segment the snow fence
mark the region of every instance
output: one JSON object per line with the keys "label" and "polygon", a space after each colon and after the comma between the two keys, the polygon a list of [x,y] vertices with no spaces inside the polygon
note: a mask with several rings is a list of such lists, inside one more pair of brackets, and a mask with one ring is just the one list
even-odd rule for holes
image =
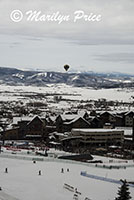
{"label": "snow fence", "polygon": [[[88,173],[84,171],[81,171],[80,175],[90,178],[103,181],[114,183],[122,185],[122,181],[120,180],[113,179],[99,176],[94,175],[90,174],[86,174]],[[133,184],[129,184],[130,187],[134,187],[134,185]]]}

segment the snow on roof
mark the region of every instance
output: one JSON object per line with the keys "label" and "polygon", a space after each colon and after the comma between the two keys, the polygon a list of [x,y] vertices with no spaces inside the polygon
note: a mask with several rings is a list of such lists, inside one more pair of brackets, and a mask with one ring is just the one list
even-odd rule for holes
{"label": "snow on roof", "polygon": [[39,137],[43,137],[40,135],[26,135],[26,137],[30,137],[34,138]]}
{"label": "snow on roof", "polygon": [[134,114],[134,112],[132,111],[128,111],[130,112],[125,113],[125,116],[130,114]]}
{"label": "snow on roof", "polygon": [[75,114],[69,115],[71,114],[61,114],[63,115],[59,115],[63,121],[65,121],[69,120],[70,121],[77,117],[77,115]]}
{"label": "snow on roof", "polygon": [[34,116],[31,121],[28,122],[29,125],[35,118],[38,118],[43,124],[43,120],[38,116]]}
{"label": "snow on roof", "polygon": [[112,145],[110,146],[108,147],[110,148],[122,148],[120,146]]}
{"label": "snow on roof", "polygon": [[61,145],[62,144],[57,142],[51,141],[53,142],[49,142],[49,144],[57,145]]}
{"label": "snow on roof", "polygon": [[65,134],[63,133],[55,132],[52,134],[59,136],[65,136]]}
{"label": "snow on roof", "polygon": [[17,125],[19,123],[17,122],[24,121],[28,121],[28,122],[32,120],[33,118],[34,117],[25,116],[23,117],[13,117],[13,122],[12,123],[13,125]]}
{"label": "snow on roof", "polygon": [[114,114],[112,112],[108,111],[103,111],[99,114],[102,115],[106,113],[110,114],[110,115],[114,116]]}
{"label": "snow on roof", "polygon": [[72,136],[65,138],[61,139],[61,141],[66,141],[74,139],[74,140],[77,139],[82,139],[84,137],[80,136]]}
{"label": "snow on roof", "polygon": [[122,109],[121,111],[119,110],[115,111],[115,110],[106,111],[102,111],[96,110],[98,111],[94,111],[98,114],[100,114],[100,115],[105,113],[106,112],[112,115],[116,115],[121,114],[123,113]]}
{"label": "snow on roof", "polygon": [[72,120],[76,118],[79,118],[84,116],[86,112],[82,110],[80,110],[79,109],[78,114],[68,114],[64,113],[60,115],[63,121],[70,120]]}
{"label": "snow on roof", "polygon": [[70,120],[72,120],[78,116],[77,114],[63,114],[61,115],[60,115],[63,121]]}
{"label": "snow on roof", "polygon": [[87,113],[85,110],[78,110],[78,115],[82,117]]}
{"label": "snow on roof", "polygon": [[133,131],[133,128],[131,127],[116,127],[116,129],[119,129],[124,131],[124,135],[132,135]]}
{"label": "snow on roof", "polygon": [[49,118],[47,118],[54,122],[55,121],[57,116],[49,116]]}
{"label": "snow on roof", "polygon": [[71,121],[69,122],[64,122],[64,124],[68,125],[73,123],[80,119],[81,119],[90,125],[90,123],[83,118],[78,116],[79,117],[77,117]]}
{"label": "snow on roof", "polygon": [[111,132],[120,131],[124,131],[120,129],[105,129],[101,128],[103,129],[98,128],[98,129],[91,128],[87,128],[77,129],[73,128],[72,131],[76,131],[87,132]]}

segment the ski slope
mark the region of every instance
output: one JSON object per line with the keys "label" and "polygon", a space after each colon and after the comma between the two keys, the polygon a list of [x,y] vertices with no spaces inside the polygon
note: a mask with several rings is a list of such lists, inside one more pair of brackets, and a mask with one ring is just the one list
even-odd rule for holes
{"label": "ski slope", "polygon": [[[32,160],[22,160],[18,159],[4,158],[0,157],[0,187],[3,189],[0,192],[0,200],[46,200],[73,200],[71,199],[85,200],[86,197],[92,200],[113,200],[117,195],[118,188],[120,185],[118,184],[107,182],[86,177],[80,175],[81,171],[85,171],[90,174],[98,176],[110,178],[118,180],[123,179],[134,180],[133,167],[129,167],[125,169],[112,169],[98,168],[94,165],[88,166],[81,164],[68,163],[60,161],[61,162],[56,162],[56,159],[51,162],[45,161],[38,161],[34,164]],[[134,188],[130,187],[132,199],[134,199]],[[65,183],[73,188],[73,191],[65,187]],[[77,197],[74,196],[76,188],[79,193]],[[8,168],[8,173],[5,173],[5,168]],[[64,173],[60,173],[62,168],[63,168]],[[39,170],[41,170],[41,175],[39,175]],[[66,170],[69,169],[69,172]]]}

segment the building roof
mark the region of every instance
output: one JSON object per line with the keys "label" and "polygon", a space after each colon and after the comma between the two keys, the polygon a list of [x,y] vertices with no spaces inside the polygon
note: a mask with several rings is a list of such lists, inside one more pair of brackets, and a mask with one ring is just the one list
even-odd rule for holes
{"label": "building roof", "polygon": [[63,121],[71,120],[70,121],[78,117],[78,115],[76,114],[63,114],[59,116],[62,118]]}
{"label": "building roof", "polygon": [[125,113],[125,116],[131,114],[133,115],[134,113],[133,111],[128,111],[130,112]]}
{"label": "building roof", "polygon": [[76,131],[87,132],[111,132],[120,131],[124,131],[120,129],[103,129],[105,128],[99,129],[101,128],[96,129],[92,128],[91,130],[91,128],[87,128],[77,129],[73,128],[72,131]]}
{"label": "building roof", "polygon": [[87,112],[81,110],[77,112],[79,113],[77,114],[68,114],[64,113],[60,115],[59,115],[62,119],[64,121],[71,121],[77,118],[83,117],[81,118],[83,118],[86,113]]}
{"label": "building roof", "polygon": [[27,121],[28,122],[32,120],[33,120],[34,117],[25,116],[23,117],[13,117],[13,120],[12,125],[17,125],[19,123],[17,122],[23,121]]}
{"label": "building roof", "polygon": [[25,137],[37,138],[41,138],[43,136],[39,135],[26,135]]}
{"label": "building roof", "polygon": [[82,139],[84,137],[80,136],[72,136],[65,138],[61,139],[61,141],[74,140],[78,139]]}
{"label": "building roof", "polygon": [[36,118],[37,119],[43,123],[42,119],[38,116],[35,116],[35,118],[34,116],[30,122],[28,122],[28,125],[32,123],[32,120],[33,122]]}
{"label": "building roof", "polygon": [[76,118],[69,122],[64,122],[64,124],[68,125],[76,122],[77,120],[82,119],[84,121],[86,121],[84,122],[90,125],[90,123],[88,121],[81,117],[76,117]]}
{"label": "building roof", "polygon": [[49,119],[53,122],[55,122],[56,118],[56,116],[50,116],[46,119],[50,120]]}
{"label": "building roof", "polygon": [[124,131],[124,135],[127,136],[132,136],[133,132],[133,128],[131,127],[118,127],[116,128]]}

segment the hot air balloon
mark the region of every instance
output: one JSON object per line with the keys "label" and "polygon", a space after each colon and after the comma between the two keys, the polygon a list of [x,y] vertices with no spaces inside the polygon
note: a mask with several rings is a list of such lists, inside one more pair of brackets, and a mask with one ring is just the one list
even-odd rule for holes
{"label": "hot air balloon", "polygon": [[64,65],[64,68],[67,72],[70,66],[68,65]]}

